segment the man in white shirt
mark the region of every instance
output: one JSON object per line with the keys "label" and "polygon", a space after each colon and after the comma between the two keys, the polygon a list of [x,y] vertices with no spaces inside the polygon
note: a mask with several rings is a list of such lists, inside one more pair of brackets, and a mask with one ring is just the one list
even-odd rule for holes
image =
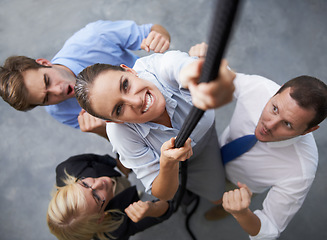
{"label": "man in white shirt", "polygon": [[[249,234],[251,239],[276,239],[285,228],[302,205],[314,179],[318,163],[318,153],[314,138],[311,132],[319,128],[318,124],[326,118],[327,112],[327,86],[319,80],[308,76],[301,76],[288,82],[278,91],[279,87],[276,83],[260,76],[252,75],[236,74],[234,81],[235,88],[234,97],[237,101],[233,115],[229,125],[223,133],[220,139],[221,146],[245,135],[254,134],[259,141],[248,152],[225,164],[226,177],[239,188],[225,193],[223,197],[223,206],[226,211],[232,214],[244,230]],[[189,72],[190,77],[183,80],[184,86],[190,89],[194,105],[205,110],[209,108],[213,108],[222,96],[218,93],[230,71],[229,69],[220,70],[219,79],[208,84],[196,84],[201,68],[201,61],[193,63],[198,64],[198,68],[190,66],[190,69],[197,69],[197,71]],[[263,203],[263,209],[252,212],[249,208],[252,192],[261,193],[269,189],[268,193]]]}

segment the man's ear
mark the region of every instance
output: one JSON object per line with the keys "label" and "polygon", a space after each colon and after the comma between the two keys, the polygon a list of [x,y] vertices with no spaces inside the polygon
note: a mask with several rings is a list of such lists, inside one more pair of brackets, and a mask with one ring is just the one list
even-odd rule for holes
{"label": "man's ear", "polygon": [[38,64],[45,66],[52,66],[52,63],[48,60],[43,58],[40,58],[35,60]]}
{"label": "man's ear", "polygon": [[127,66],[123,64],[122,64],[119,66],[125,69],[125,70],[135,75],[136,77],[137,75],[137,73],[134,69],[130,68]]}
{"label": "man's ear", "polygon": [[315,126],[307,130],[302,134],[300,135],[304,135],[308,133],[312,132],[316,130],[321,126],[318,125],[316,126]]}

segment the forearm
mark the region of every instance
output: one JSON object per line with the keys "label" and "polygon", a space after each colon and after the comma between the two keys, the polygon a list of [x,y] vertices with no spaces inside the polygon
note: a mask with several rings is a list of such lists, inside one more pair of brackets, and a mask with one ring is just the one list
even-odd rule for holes
{"label": "forearm", "polygon": [[238,222],[245,232],[246,231],[249,235],[253,236],[255,236],[259,233],[261,226],[261,222],[259,218],[249,209],[247,209],[247,210],[241,213],[235,214],[233,214],[233,216]]}
{"label": "forearm", "polygon": [[106,124],[104,120],[97,118],[93,116],[88,113],[83,109],[82,109],[78,117],[78,121],[80,129],[83,132],[91,132],[96,134],[108,140],[107,134],[106,131]]}
{"label": "forearm", "polygon": [[174,147],[175,142],[175,138],[171,138],[162,145],[161,149],[160,164],[160,168],[158,176],[155,179],[152,184],[152,194],[156,197],[161,200],[169,200],[173,198],[178,189],[179,183],[179,162],[184,161],[192,156],[193,153],[191,144],[191,140],[189,137],[186,141],[183,147],[177,148]]}
{"label": "forearm", "polygon": [[169,32],[162,26],[158,24],[154,24],[151,28],[151,31],[155,31],[161,34],[166,37],[169,41],[170,43],[171,38]]}
{"label": "forearm", "polygon": [[93,133],[94,133],[106,139],[107,140],[109,140],[106,132],[106,127],[104,127],[106,126],[102,127],[93,131]]}
{"label": "forearm", "polygon": [[155,179],[153,182],[152,187],[152,195],[156,197],[161,200],[168,200],[172,199],[177,191],[179,184],[179,163],[177,162],[175,163],[170,163],[160,164],[160,169],[159,174]]}
{"label": "forearm", "polygon": [[163,201],[159,200],[161,201],[153,202],[152,204],[147,215],[149,217],[160,217],[166,213],[169,207],[169,205],[167,201]]}

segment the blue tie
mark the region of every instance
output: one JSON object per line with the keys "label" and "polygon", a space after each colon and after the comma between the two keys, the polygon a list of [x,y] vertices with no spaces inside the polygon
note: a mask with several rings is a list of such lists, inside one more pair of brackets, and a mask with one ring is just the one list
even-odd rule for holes
{"label": "blue tie", "polygon": [[236,158],[244,153],[248,151],[254,146],[257,141],[256,136],[252,134],[250,135],[246,135],[236,139],[221,147],[221,154],[223,162],[224,165],[230,161]]}

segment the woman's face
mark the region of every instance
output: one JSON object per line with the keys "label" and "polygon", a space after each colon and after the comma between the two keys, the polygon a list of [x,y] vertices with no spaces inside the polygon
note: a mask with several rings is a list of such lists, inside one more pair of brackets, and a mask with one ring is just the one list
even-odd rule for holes
{"label": "woman's face", "polygon": [[108,203],[114,196],[115,183],[112,179],[108,177],[104,177],[94,178],[89,177],[79,180],[77,182],[83,192],[86,199],[87,204],[87,208],[86,210],[88,214],[92,214],[99,213],[103,212],[105,208]]}
{"label": "woman's face", "polygon": [[164,97],[158,88],[152,83],[146,80],[139,78],[134,70],[123,65],[121,66],[127,70],[125,71],[117,71],[109,70],[102,73],[95,79],[90,92],[91,105],[94,111],[99,115],[116,122],[141,123],[150,122],[160,123],[161,118],[165,111],[165,107],[166,103]]}

